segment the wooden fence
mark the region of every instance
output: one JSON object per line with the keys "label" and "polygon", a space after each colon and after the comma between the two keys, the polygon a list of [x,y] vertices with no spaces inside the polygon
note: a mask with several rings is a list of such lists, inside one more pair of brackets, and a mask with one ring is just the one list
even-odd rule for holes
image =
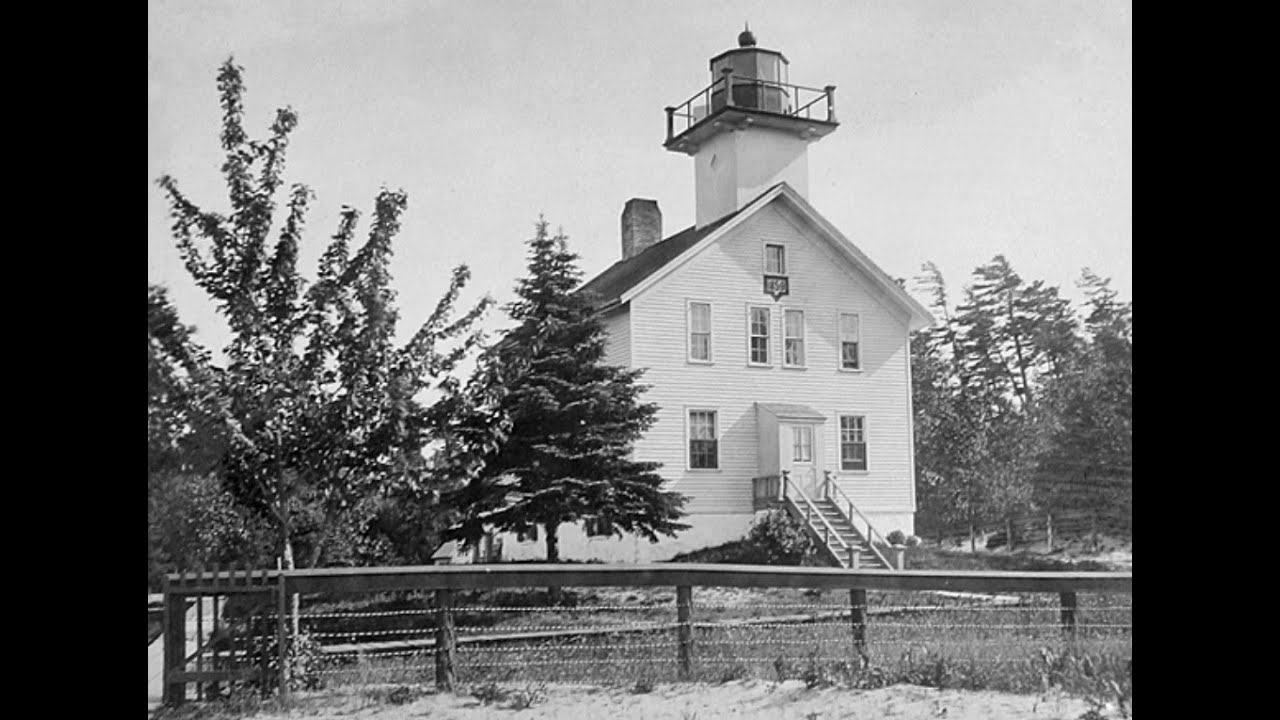
{"label": "wooden fence", "polygon": [[[457,681],[454,658],[458,640],[455,628],[456,592],[505,588],[583,587],[674,588],[676,597],[676,659],[678,679],[689,680],[694,656],[695,588],[795,588],[849,591],[850,635],[862,654],[870,621],[867,591],[948,591],[958,593],[1042,593],[1058,595],[1060,631],[1070,640],[1076,633],[1077,598],[1080,593],[1132,594],[1132,575],[1128,572],[889,571],[824,568],[689,564],[604,565],[514,564],[510,565],[397,567],[225,572],[169,575],[166,582],[165,703],[176,704],[186,700],[186,683],[213,683],[249,679],[287,693],[286,636],[286,594],[361,595],[400,591],[433,592],[435,684],[439,691],[452,691]],[[188,603],[194,598],[199,609],[203,597],[238,599],[248,615],[274,605],[275,641],[270,654],[262,647],[232,655],[241,662],[228,670],[215,661],[213,669],[187,669],[193,658],[184,653],[187,637],[185,617]],[[202,640],[197,622],[196,664],[200,664]],[[267,636],[266,627],[257,625],[258,631]]]}

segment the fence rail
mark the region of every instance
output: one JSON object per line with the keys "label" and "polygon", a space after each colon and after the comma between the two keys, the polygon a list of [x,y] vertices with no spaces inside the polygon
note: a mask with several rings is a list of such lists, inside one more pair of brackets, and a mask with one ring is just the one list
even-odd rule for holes
{"label": "fence rail", "polygon": [[[794,657],[865,659],[907,643],[919,643],[923,631],[937,647],[1086,641],[1127,653],[1131,624],[1128,607],[1082,602],[1080,596],[1132,596],[1132,573],[879,571],[827,568],[657,563],[642,565],[511,565],[348,568],[169,575],[166,584],[166,704],[187,701],[186,685],[195,684],[198,698],[225,683],[247,682],[265,690],[287,693],[294,661],[286,661],[285,646],[321,641],[327,664],[314,672],[333,681],[359,681],[376,668],[399,677],[433,677],[438,690],[450,691],[459,683],[529,672],[543,679],[569,680],[596,677],[602,668],[637,667],[676,681],[705,677],[708,668],[735,668],[747,663],[780,663]],[[316,609],[299,613],[306,632],[292,631],[285,597],[297,594],[310,600],[376,596],[407,591],[418,599],[391,610]],[[514,588],[587,588],[593,603],[502,604]],[[205,620],[243,630],[245,642],[227,647],[215,662],[200,634]],[[196,653],[185,653],[191,634],[182,615],[193,597],[199,610],[212,595],[216,609],[196,623]],[[848,592],[847,601],[822,603],[814,599],[832,591]]]}

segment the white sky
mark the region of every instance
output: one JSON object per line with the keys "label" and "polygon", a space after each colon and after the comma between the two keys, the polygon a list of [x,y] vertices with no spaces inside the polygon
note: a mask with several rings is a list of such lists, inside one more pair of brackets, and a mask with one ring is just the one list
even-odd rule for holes
{"label": "white sky", "polygon": [[1109,278],[1124,299],[1132,298],[1132,3],[1119,1],[805,1],[541,0],[531,1],[150,0],[148,43],[148,280],[168,286],[182,316],[208,346],[223,347],[226,329],[178,260],[157,178],[167,172],[205,209],[229,210],[222,177],[216,68],[230,54],[245,68],[247,131],[263,139],[277,108],[291,104],[301,116],[290,146],[284,181],[307,183],[316,193],[302,248],[302,271],[310,278],[345,203],[361,210],[358,238],[364,239],[378,187],[404,188],[409,198],[392,269],[405,337],[428,315],[447,283],[449,267],[465,261],[473,270],[471,301],[486,291],[504,302],[524,270],[524,245],[540,212],[565,231],[588,279],[620,258],[619,212],[632,196],[658,199],[667,236],[694,222],[693,159],[663,150],[666,105],[678,105],[710,83],[709,58],[733,47],[745,19],[761,46],[787,55],[791,82],[811,87],[835,84],[839,130],[809,147],[810,202],[891,276],[913,278],[926,260],[939,265],[956,298],[974,268],[1002,252],[1026,281],[1042,279],[1074,298],[1082,266]]}

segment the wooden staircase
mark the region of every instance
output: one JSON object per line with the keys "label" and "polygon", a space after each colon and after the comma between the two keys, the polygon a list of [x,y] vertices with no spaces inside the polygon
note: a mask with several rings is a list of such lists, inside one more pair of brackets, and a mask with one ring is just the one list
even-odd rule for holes
{"label": "wooden staircase", "polygon": [[[791,479],[784,470],[781,475],[755,479],[756,507],[780,507],[805,525],[810,536],[824,553],[843,568],[898,570],[871,540],[878,540],[883,546],[888,544],[827,474],[818,497],[810,498]],[[856,525],[855,519],[862,521]]]}

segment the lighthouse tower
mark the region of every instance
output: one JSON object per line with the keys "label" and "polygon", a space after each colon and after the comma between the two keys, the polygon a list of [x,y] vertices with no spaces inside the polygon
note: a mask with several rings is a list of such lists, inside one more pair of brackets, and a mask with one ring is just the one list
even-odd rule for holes
{"label": "lighthouse tower", "polygon": [[749,28],[738,36],[738,46],[710,59],[711,84],[677,107],[667,107],[667,150],[693,156],[695,163],[696,226],[700,228],[738,210],[772,186],[784,181],[806,199],[808,187],[807,146],[838,128],[834,106],[835,85],[819,89],[790,84],[788,61],[781,52],[759,48]]}

